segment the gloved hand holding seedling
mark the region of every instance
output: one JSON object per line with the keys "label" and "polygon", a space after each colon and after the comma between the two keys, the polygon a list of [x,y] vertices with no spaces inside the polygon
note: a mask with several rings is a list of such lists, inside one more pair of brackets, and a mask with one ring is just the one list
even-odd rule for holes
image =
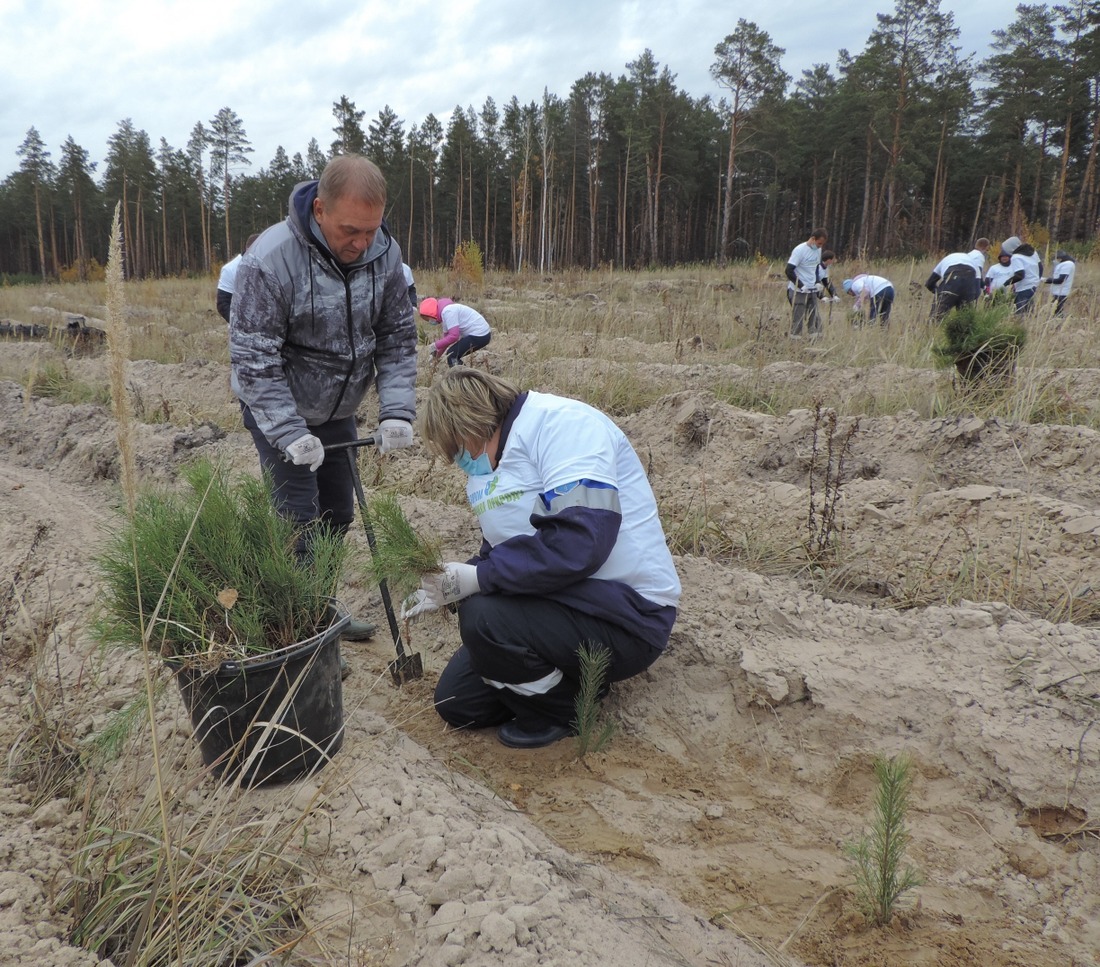
{"label": "gloved hand holding seedling", "polygon": [[448,605],[454,604],[480,591],[476,566],[458,562],[449,562],[444,564],[442,570],[424,574],[421,579],[420,587],[405,599],[402,605],[401,616],[406,621],[414,619]]}

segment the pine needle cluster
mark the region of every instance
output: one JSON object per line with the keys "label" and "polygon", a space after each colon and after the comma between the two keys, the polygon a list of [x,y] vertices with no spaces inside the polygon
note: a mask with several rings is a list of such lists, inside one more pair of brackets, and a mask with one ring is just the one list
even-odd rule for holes
{"label": "pine needle cluster", "polygon": [[601,715],[601,700],[605,692],[606,680],[611,661],[610,650],[597,643],[584,643],[578,651],[580,675],[580,687],[575,700],[575,719],[573,723],[577,739],[577,754],[581,759],[589,752],[598,752],[604,749],[616,731],[616,722]]}
{"label": "pine needle cluster", "polygon": [[393,493],[381,492],[368,501],[367,513],[375,534],[375,546],[367,568],[375,584],[385,581],[398,600],[404,599],[418,588],[422,574],[442,571],[443,561],[440,542],[423,536],[412,526]]}

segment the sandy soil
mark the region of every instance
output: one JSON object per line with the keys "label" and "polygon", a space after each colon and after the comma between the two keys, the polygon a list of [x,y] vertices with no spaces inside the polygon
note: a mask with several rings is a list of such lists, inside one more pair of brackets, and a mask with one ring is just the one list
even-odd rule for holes
{"label": "sandy soil", "polygon": [[[683,605],[668,652],[646,675],[616,687],[606,705],[620,728],[607,750],[578,759],[572,741],[526,754],[506,749],[491,735],[447,732],[430,706],[432,684],[456,644],[454,625],[435,617],[414,627],[411,647],[424,658],[426,678],[398,689],[388,680],[389,636],[345,647],[355,670],[344,686],[349,732],[339,759],[310,781],[246,794],[257,812],[310,808],[328,819],[318,850],[319,895],[310,910],[336,963],[356,964],[983,965],[990,967],[1082,967],[1100,962],[1100,730],[1094,727],[1100,692],[1100,434],[1083,428],[865,416],[853,438],[838,510],[840,565],[817,573],[792,573],[789,549],[806,539],[814,413],[807,409],[772,417],[718,403],[707,388],[739,374],[711,351],[676,365],[670,348],[625,346],[620,356],[683,389],[621,422],[644,460],[668,520],[705,519],[708,528],[677,529]],[[15,763],[49,708],[76,742],[90,734],[132,694],[142,669],[136,654],[97,655],[86,630],[97,592],[88,565],[118,502],[115,426],[106,409],[25,398],[20,385],[0,382],[0,627],[0,734]],[[77,965],[98,960],[66,943],[68,919],[52,902],[64,884],[81,817],[66,798],[42,798],[24,767],[0,791],[0,931],[3,963]],[[234,414],[224,365],[138,363],[130,368],[131,391],[163,421],[137,427],[138,468],[145,479],[170,483],[181,463],[200,453],[252,472],[255,459],[246,434],[219,430]],[[910,859],[926,880],[891,927],[873,930],[856,911],[845,848],[867,827],[874,793],[873,757],[906,751],[914,761]],[[397,487],[412,522],[439,532],[456,558],[477,548],[476,523],[457,504],[460,476],[415,449],[387,458],[363,457],[366,482]],[[825,393],[940,378],[885,365],[846,371],[805,359],[766,366],[753,380],[808,383]],[[157,716],[188,771],[201,769],[184,711],[170,689]],[[375,589],[351,572],[341,598],[386,626]],[[103,359],[70,360],[83,379],[102,379]],[[490,367],[514,350],[505,333],[483,357]],[[1079,394],[1096,396],[1097,372],[1072,373]],[[603,362],[561,360],[596,379]],[[3,348],[31,359],[49,350],[24,343]]]}

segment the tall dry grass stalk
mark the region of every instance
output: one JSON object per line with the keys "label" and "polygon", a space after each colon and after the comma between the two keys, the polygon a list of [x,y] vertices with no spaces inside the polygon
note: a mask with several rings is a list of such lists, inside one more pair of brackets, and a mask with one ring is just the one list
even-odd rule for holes
{"label": "tall dry grass stalk", "polygon": [[120,459],[120,480],[130,513],[132,514],[137,493],[134,469],[134,430],[131,404],[126,383],[130,343],[125,317],[125,295],[121,251],[120,202],[114,212],[106,273],[107,340],[109,365],[109,377],[112,405],[117,425],[116,433]]}

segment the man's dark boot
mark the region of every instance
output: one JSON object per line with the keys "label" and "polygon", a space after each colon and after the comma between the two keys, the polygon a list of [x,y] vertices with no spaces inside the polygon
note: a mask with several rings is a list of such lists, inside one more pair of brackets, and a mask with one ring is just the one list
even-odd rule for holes
{"label": "man's dark boot", "polygon": [[377,625],[369,622],[361,621],[352,618],[341,634],[342,639],[353,641],[364,641],[372,638],[377,630]]}

